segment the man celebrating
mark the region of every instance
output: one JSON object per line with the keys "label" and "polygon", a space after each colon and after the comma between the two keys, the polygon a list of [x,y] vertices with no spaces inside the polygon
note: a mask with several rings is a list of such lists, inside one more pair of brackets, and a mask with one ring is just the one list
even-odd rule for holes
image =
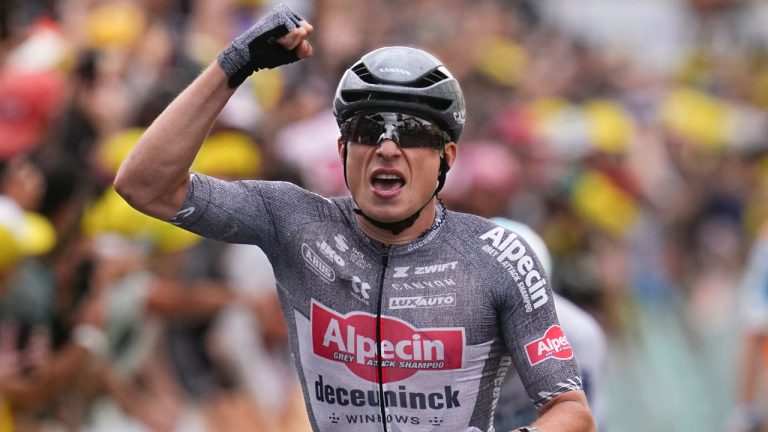
{"label": "man celebrating", "polygon": [[528,430],[555,431],[591,431],[595,429],[572,352],[559,326],[546,276],[535,254],[516,234],[476,216],[447,211],[435,198],[457,154],[457,143],[465,121],[464,100],[459,84],[436,58],[420,50],[404,47],[385,47],[367,54],[343,75],[333,102],[341,133],[337,145],[351,197],[327,199],[285,182],[248,181],[230,182],[187,172],[210,127],[236,87],[252,72],[284,64],[313,55],[307,38],[314,29],[285,6],[280,6],[235,40],[153,123],[119,171],[114,185],[130,204],[147,213],[216,240],[260,245],[272,263],[309,415],[313,430],[408,431],[492,431],[494,406],[503,375],[515,366],[541,416]]}

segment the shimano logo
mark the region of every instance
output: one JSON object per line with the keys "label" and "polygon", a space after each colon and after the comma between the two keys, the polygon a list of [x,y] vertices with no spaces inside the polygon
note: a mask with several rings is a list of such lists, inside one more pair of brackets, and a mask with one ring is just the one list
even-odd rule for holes
{"label": "shimano logo", "polygon": [[308,245],[302,243],[302,255],[306,262],[309,264],[310,268],[327,281],[331,282],[335,280],[335,273],[332,268],[325,263]]}
{"label": "shimano logo", "polygon": [[400,68],[390,67],[387,67],[383,68],[379,68],[378,70],[379,72],[388,73],[394,73],[403,75],[412,76],[412,74],[410,71]]}

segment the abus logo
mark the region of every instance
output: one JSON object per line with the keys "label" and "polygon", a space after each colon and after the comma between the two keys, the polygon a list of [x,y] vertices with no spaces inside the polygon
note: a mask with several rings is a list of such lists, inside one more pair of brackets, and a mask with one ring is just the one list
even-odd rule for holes
{"label": "abus logo", "polygon": [[553,325],[545,332],[544,336],[525,345],[525,347],[529,362],[533,366],[549,358],[554,358],[562,360],[567,360],[573,358],[573,352],[567,340],[561,327],[557,325]]}
{"label": "abus logo", "polygon": [[[449,370],[461,368],[463,363],[464,330],[460,328],[414,329],[407,323],[392,317],[381,316],[381,364],[384,382],[396,382],[407,378],[419,371],[438,370]],[[329,360],[343,363],[356,375],[371,382],[378,382],[378,364],[376,352],[376,316],[361,312],[353,312],[343,316],[314,301],[311,310],[312,344],[314,354]]]}
{"label": "abus logo", "polygon": [[332,268],[325,263],[308,245],[302,243],[302,255],[311,268],[322,277],[328,281],[331,282],[335,280],[335,273]]}
{"label": "abus logo", "polygon": [[455,294],[446,294],[444,295],[418,296],[410,297],[394,297],[389,299],[389,308],[392,309],[427,308],[453,306],[455,305]]}

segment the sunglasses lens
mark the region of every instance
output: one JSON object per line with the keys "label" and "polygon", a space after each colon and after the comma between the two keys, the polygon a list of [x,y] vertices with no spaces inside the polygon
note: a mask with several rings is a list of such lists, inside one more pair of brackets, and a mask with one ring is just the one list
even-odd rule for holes
{"label": "sunglasses lens", "polygon": [[402,121],[402,125],[397,127],[400,137],[400,144],[402,147],[409,148],[423,147],[439,149],[448,141],[447,136],[438,126],[429,121],[414,117],[410,117]]}
{"label": "sunglasses lens", "polygon": [[407,148],[430,148],[439,149],[450,140],[447,134],[438,127],[435,123],[418,117],[397,113],[379,113],[375,114],[361,114],[351,118],[341,125],[342,140],[359,144],[375,146],[384,138],[390,138],[397,142],[400,147]]}

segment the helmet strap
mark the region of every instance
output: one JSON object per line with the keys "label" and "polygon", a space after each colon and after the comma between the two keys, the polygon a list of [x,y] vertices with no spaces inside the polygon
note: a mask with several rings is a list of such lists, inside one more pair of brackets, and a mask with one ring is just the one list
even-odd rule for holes
{"label": "helmet strap", "polygon": [[440,160],[440,164],[438,178],[438,185],[435,191],[434,195],[436,196],[442,189],[444,187],[447,173],[449,171],[450,167],[447,162],[444,155],[441,155]]}

